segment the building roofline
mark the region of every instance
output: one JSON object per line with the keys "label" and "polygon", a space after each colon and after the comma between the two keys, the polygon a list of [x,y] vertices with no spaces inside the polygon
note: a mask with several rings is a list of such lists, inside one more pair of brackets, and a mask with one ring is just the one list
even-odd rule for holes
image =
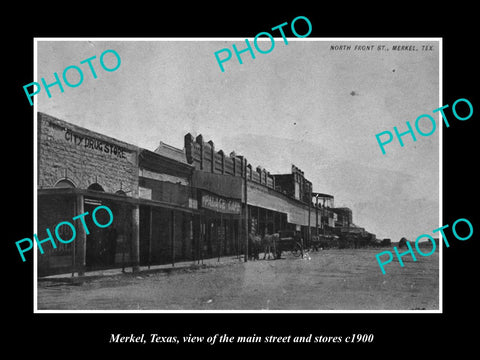
{"label": "building roofline", "polygon": [[123,147],[131,151],[137,151],[143,148],[138,146],[98,132],[89,129],[75,124],[58,118],[49,114],[38,111],[37,113],[38,119],[43,119],[54,123],[58,126],[67,126],[72,128],[72,130],[81,132],[88,136],[94,137],[100,139],[114,143],[119,146]]}
{"label": "building roofline", "polygon": [[312,192],[312,196],[316,196],[330,198],[334,198],[334,196],[329,194],[314,192]]}

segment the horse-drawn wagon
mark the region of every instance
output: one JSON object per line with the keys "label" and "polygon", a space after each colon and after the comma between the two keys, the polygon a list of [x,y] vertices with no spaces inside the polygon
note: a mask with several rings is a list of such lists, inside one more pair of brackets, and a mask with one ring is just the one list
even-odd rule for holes
{"label": "horse-drawn wagon", "polygon": [[295,231],[290,230],[278,231],[278,237],[275,242],[275,258],[280,258],[283,251],[290,251],[293,255],[297,257],[301,255],[303,256],[303,240],[300,235],[300,234]]}
{"label": "horse-drawn wagon", "polygon": [[279,259],[283,252],[290,252],[297,257],[304,254],[303,245],[303,241],[299,233],[294,231],[286,230],[271,234],[267,234],[262,237],[260,235],[249,233],[249,258],[258,260],[260,252],[264,251],[264,259],[272,254],[274,259]]}
{"label": "horse-drawn wagon", "polygon": [[310,245],[311,251],[317,251],[321,249],[335,248],[339,246],[339,237],[334,235],[312,235],[310,242]]}

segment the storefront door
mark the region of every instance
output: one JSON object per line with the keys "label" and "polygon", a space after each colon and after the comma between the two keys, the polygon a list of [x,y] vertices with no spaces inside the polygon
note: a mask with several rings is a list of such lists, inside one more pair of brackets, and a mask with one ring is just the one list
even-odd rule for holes
{"label": "storefront door", "polygon": [[[93,221],[92,214],[96,207],[100,205],[100,203],[86,201],[84,207],[85,212],[88,212],[88,215],[84,217],[86,226],[90,233],[86,235],[86,265],[87,271],[95,269],[105,268],[114,266],[115,258],[117,243],[117,227],[113,224],[105,228],[98,227]],[[101,224],[107,224],[110,219],[110,215],[105,211],[97,211],[95,215],[96,221]],[[116,220],[116,214],[118,215],[117,207],[113,204],[102,204],[109,207],[114,216],[114,224]]]}

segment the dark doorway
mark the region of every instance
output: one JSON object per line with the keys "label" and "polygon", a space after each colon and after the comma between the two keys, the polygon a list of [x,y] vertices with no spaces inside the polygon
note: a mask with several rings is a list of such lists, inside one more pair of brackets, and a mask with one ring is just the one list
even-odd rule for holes
{"label": "dark doorway", "polygon": [[152,217],[152,211],[151,207],[145,206],[140,206],[139,210],[140,212],[140,218],[139,233],[140,237],[139,241],[140,253],[140,265],[151,265],[151,241],[152,231],[151,227]]}
{"label": "dark doorway", "polygon": [[[112,267],[115,263],[117,232],[115,227],[111,226],[104,228],[98,227],[94,222],[92,216],[94,209],[101,204],[85,202],[84,209],[89,214],[84,217],[86,226],[90,233],[86,235],[86,265],[87,271],[90,270]],[[105,210],[100,210],[95,213],[95,218],[99,224],[107,224],[110,219],[110,215]],[[115,219],[116,210],[114,205],[110,204],[103,204],[109,207],[113,214]]]}

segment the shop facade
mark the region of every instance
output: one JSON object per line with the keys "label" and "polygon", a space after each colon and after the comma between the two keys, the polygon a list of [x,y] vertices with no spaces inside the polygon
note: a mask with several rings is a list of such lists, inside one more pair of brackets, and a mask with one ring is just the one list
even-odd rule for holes
{"label": "shop facade", "polygon": [[[205,142],[201,134],[194,138],[191,134],[186,134],[184,138],[184,146],[187,163],[191,164],[195,169],[193,177],[195,181],[195,187],[201,188],[223,196],[238,199],[244,204],[246,199],[248,211],[248,232],[260,235],[270,234],[282,230],[295,230],[301,232],[307,243],[316,224],[316,214],[311,203],[311,182],[305,179],[302,171],[293,165],[291,174],[273,175],[261,166],[253,167],[244,157],[232,152],[228,156],[221,150],[216,150],[213,141]],[[245,229],[241,236],[245,243]]]}
{"label": "shop facade", "polygon": [[[192,167],[184,162],[161,155],[75,125],[42,113],[38,113],[37,180],[37,233],[40,240],[47,237],[46,228],[53,229],[58,223],[69,220],[75,225],[76,240],[66,244],[60,243],[55,247],[47,243],[43,246],[44,254],[38,252],[37,261],[38,276],[69,272],[81,275],[88,271],[110,268],[131,268],[136,272],[140,266],[171,263],[178,261],[196,259],[195,235],[200,232],[199,213],[197,207],[196,193],[191,186]],[[72,221],[74,217],[86,213],[91,214],[100,205],[107,206],[113,214],[112,224],[106,228],[98,228],[92,224],[92,219],[87,215],[83,217],[84,225],[79,219]],[[72,231],[68,226],[61,226],[58,233],[64,239],[69,239]],[[98,222],[105,215],[98,211]]]}
{"label": "shop facade", "polygon": [[199,246],[202,252],[198,254],[200,259],[225,256],[239,256],[244,250],[244,243],[242,237],[242,204],[240,199],[229,198],[216,194],[204,189],[197,189],[198,193],[200,216],[200,234],[199,238],[201,242]]}
{"label": "shop facade", "polygon": [[197,244],[195,239],[198,235],[199,230],[198,217],[199,216],[196,193],[191,186],[191,179],[193,168],[189,165],[167,154],[162,154],[143,149],[139,153],[139,196],[140,208],[139,212],[140,236],[140,265],[147,266],[172,263],[173,267],[177,261],[195,260],[197,256],[196,251]]}
{"label": "shop facade", "polygon": [[[60,222],[67,221],[87,212],[91,214],[98,205],[107,206],[112,212],[114,220],[108,228],[98,228],[91,223],[91,217],[84,215],[87,231],[79,219],[74,222],[76,234],[75,240],[67,244],[59,243],[55,249],[50,243],[43,246],[44,254],[38,252],[37,261],[38,276],[64,272],[69,272],[82,274],[86,271],[130,264],[136,267],[137,249],[135,245],[139,227],[134,221],[138,212],[138,148],[134,146],[63,121],[42,113],[37,113],[38,130],[37,147],[37,235],[39,239],[47,238],[46,228],[51,229]],[[59,228],[60,237],[67,238],[72,230],[67,226],[63,226]]]}

